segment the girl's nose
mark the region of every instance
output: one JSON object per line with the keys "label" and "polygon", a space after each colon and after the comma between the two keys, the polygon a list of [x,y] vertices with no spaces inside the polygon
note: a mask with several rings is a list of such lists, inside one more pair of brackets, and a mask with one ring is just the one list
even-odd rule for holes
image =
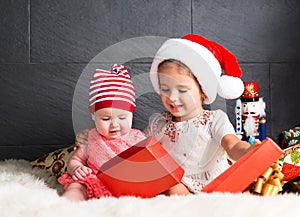
{"label": "girl's nose", "polygon": [[176,91],[171,91],[169,97],[170,100],[174,102],[178,100],[178,92]]}

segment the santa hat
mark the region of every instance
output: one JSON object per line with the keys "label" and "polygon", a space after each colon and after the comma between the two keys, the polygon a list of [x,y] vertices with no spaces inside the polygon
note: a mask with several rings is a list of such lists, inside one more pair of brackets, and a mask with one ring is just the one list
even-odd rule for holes
{"label": "santa hat", "polygon": [[110,71],[100,69],[96,69],[93,77],[90,83],[89,96],[89,109],[91,113],[93,113],[100,109],[110,107],[117,108],[133,112],[136,105],[135,102],[135,94],[133,85],[127,70],[125,67],[119,64],[115,64],[111,66]]}
{"label": "santa hat", "polygon": [[[157,73],[159,64],[165,60],[170,59],[178,60],[185,64],[191,71],[197,79],[207,97],[204,101],[205,104],[210,104],[215,100],[217,93],[222,97],[226,99],[234,99],[239,97],[243,92],[244,88],[242,80],[240,79],[242,72],[238,65],[236,59],[232,53],[217,43],[210,41],[199,35],[193,34],[189,34],[179,39],[170,39],[165,42],[164,43],[157,52],[154,58],[150,71],[150,77],[155,91],[159,93],[159,86]],[[222,76],[222,68],[224,72]]]}

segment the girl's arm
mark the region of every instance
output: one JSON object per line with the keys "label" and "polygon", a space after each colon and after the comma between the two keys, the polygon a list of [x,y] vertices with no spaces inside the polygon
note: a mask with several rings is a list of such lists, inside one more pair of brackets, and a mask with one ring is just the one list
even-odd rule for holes
{"label": "girl's arm", "polygon": [[253,145],[252,146],[247,142],[240,140],[236,135],[232,134],[228,134],[222,137],[221,144],[231,159],[235,161],[237,160],[250,150],[251,148],[256,146],[260,144],[261,143],[259,140],[255,140]]}
{"label": "girl's arm", "polygon": [[78,146],[84,145],[88,145],[88,133],[90,129],[87,129],[83,130],[77,133],[79,134],[76,135],[76,139],[75,144]]}

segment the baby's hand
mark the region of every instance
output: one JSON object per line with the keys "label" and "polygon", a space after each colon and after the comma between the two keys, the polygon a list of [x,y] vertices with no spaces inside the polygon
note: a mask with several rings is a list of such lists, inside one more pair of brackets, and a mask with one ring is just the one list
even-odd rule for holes
{"label": "baby's hand", "polygon": [[92,169],[85,166],[78,166],[80,167],[76,168],[72,177],[75,180],[81,180],[85,178],[87,176],[92,173]]}
{"label": "baby's hand", "polygon": [[89,129],[86,129],[81,131],[76,135],[76,139],[75,144],[78,145],[87,145],[88,143],[88,135]]}

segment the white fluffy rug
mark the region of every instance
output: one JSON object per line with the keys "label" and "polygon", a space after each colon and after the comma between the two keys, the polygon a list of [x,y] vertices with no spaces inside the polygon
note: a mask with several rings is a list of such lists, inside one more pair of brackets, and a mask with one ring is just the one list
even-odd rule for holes
{"label": "white fluffy rug", "polygon": [[0,161],[0,217],[56,217],[61,216],[80,217],[84,216],[91,217],[99,217],[103,216],[108,217],[169,217],[197,216],[230,217],[256,217],[260,216],[264,217],[287,216],[300,216],[299,205],[300,207],[300,196],[293,194],[260,197],[243,194],[222,194],[218,193],[193,195],[189,196],[176,196],[170,197],[160,196],[150,199],[143,199],[131,197],[113,198],[105,198],[83,202],[72,202],[60,197],[58,193],[61,192],[61,186],[57,183],[55,178],[51,176],[44,171],[36,168],[32,170],[29,162],[22,160],[8,160],[4,161]]}

